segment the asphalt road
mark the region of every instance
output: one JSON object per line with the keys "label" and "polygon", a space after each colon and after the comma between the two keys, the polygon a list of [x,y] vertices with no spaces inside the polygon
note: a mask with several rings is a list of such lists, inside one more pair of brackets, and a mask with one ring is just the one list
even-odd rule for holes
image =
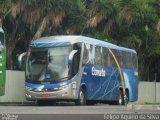
{"label": "asphalt road", "polygon": [[[112,120],[121,119],[119,115],[124,115],[127,114],[129,117],[130,113],[134,119],[137,119],[136,116],[139,115],[143,114],[144,116],[137,116],[141,119],[146,119],[146,120],[155,119],[159,120],[160,118],[160,110],[156,109],[134,109],[132,105],[124,106],[120,106],[103,104],[99,104],[92,106],[74,106],[74,104],[54,104],[56,105],[47,106],[27,105],[1,105],[0,108],[0,120],[64,120],[105,120],[103,119]],[[112,116],[110,116],[114,114],[118,115],[119,116],[115,116],[115,118]],[[121,120],[128,120],[130,119],[123,118],[122,116],[123,119]],[[158,116],[153,116],[156,114],[158,114]],[[147,115],[151,115],[152,116],[147,116]]]}

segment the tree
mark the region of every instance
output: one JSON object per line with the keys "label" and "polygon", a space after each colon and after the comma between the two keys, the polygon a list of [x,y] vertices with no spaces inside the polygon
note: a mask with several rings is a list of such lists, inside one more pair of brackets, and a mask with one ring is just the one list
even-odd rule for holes
{"label": "tree", "polygon": [[26,50],[30,42],[42,36],[45,36],[61,34],[79,34],[96,38],[123,46],[135,49],[138,53],[139,62],[140,78],[144,80],[151,79],[150,76],[146,77],[146,74],[153,74],[149,71],[154,71],[155,69],[152,63],[156,62],[160,55],[160,39],[160,0],[75,0],[66,0],[68,1],[60,0],[5,0],[1,6],[0,14],[3,13],[4,19],[4,25],[7,30],[9,34],[7,44],[7,65],[8,69],[13,69],[14,64],[16,64],[16,55]]}

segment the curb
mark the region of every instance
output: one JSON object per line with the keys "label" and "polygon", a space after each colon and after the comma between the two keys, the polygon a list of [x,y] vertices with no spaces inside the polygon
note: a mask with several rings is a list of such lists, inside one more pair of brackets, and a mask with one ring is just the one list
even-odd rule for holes
{"label": "curb", "polygon": [[160,110],[160,105],[138,105],[131,104],[127,105],[127,110]]}

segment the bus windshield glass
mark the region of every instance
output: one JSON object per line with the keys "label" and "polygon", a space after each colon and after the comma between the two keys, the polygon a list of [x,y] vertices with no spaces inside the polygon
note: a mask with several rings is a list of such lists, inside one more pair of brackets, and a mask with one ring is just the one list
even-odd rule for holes
{"label": "bus windshield glass", "polygon": [[0,54],[3,50],[4,46],[4,34],[0,32]]}
{"label": "bus windshield glass", "polygon": [[67,46],[63,47],[56,47],[52,48],[38,49],[32,49],[32,51],[28,57],[27,61],[26,70],[26,80],[29,82],[37,83],[48,82],[58,82],[63,81],[68,79],[68,75],[69,71],[68,66],[68,60],[69,54],[71,50],[71,48],[70,46]]}

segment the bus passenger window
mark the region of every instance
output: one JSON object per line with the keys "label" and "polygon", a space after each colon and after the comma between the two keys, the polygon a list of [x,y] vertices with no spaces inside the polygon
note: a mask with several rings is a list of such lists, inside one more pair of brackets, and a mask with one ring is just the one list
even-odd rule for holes
{"label": "bus passenger window", "polygon": [[94,64],[95,52],[95,47],[93,45],[85,44],[84,46],[83,59],[83,63],[82,61],[83,65],[86,64]]}
{"label": "bus passenger window", "polygon": [[[111,60],[111,66],[113,67],[117,67],[117,66],[114,58],[111,54],[110,52],[111,58],[110,56]],[[112,51],[114,54],[116,58],[117,59],[116,53],[117,55],[116,51],[117,52],[116,50],[112,49]]]}
{"label": "bus passenger window", "polygon": [[111,55],[108,49],[109,48],[103,48],[102,60],[103,58],[102,64],[105,66],[111,66]]}
{"label": "bus passenger window", "polygon": [[125,65],[124,68],[128,69],[132,69],[132,65],[133,67],[132,62],[131,53],[127,52],[124,52],[124,55],[123,60]]}
{"label": "bus passenger window", "polygon": [[136,53],[133,53],[132,55],[132,59],[133,69],[139,68],[138,67],[137,63],[138,65],[137,57]]}
{"label": "bus passenger window", "polygon": [[87,50],[86,45],[84,45],[83,56],[82,65],[85,65],[87,61]]}
{"label": "bus passenger window", "polygon": [[101,51],[101,47],[97,46],[96,45],[95,52],[95,64],[100,65],[102,65],[102,58]]}

